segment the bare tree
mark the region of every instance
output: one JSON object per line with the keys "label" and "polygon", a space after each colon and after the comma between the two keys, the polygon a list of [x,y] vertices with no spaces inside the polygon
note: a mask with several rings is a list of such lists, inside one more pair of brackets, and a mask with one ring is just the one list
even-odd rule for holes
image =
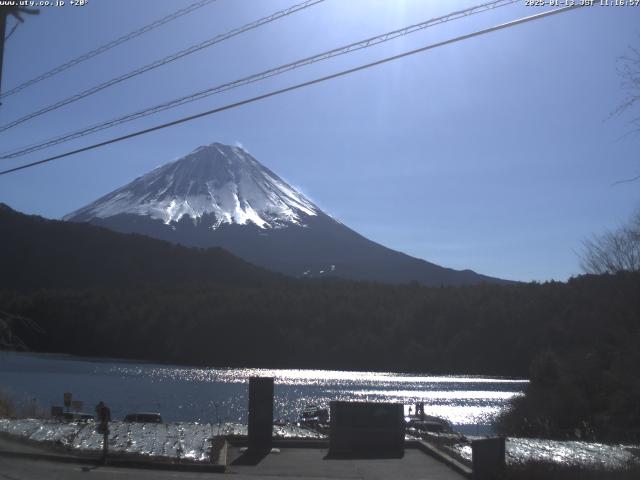
{"label": "bare tree", "polygon": [[19,326],[24,329],[41,334],[44,332],[35,322],[25,317],[0,310],[0,350],[27,350],[28,348],[20,338],[15,333],[16,326]]}
{"label": "bare tree", "polygon": [[[621,86],[625,94],[625,100],[612,112],[611,116],[617,116],[629,111],[640,105],[640,48],[629,46],[626,54],[618,59],[618,74],[622,81]],[[631,120],[629,122],[629,130],[623,135],[640,134],[640,115],[633,111]],[[640,175],[636,175],[635,177],[617,181],[614,185],[623,183],[634,182],[640,179]]]}
{"label": "bare tree", "polygon": [[[640,49],[629,45],[627,54],[619,58],[618,69],[618,73],[622,81],[621,86],[626,94],[625,100],[616,109],[613,114],[621,114],[631,109],[640,103]],[[640,115],[634,114],[631,123],[633,128],[630,133],[640,133]]]}
{"label": "bare tree", "polygon": [[581,256],[581,266],[585,272],[594,274],[615,273],[622,271],[640,271],[640,211],[637,211],[628,224],[616,230],[607,232],[603,234],[584,241]]}
{"label": "bare tree", "polygon": [[[622,271],[640,271],[640,210],[635,213],[628,224],[616,230],[607,232],[603,234],[584,241],[582,251],[580,255],[582,269],[587,273],[599,274],[606,273],[614,273]],[[640,114],[635,111],[640,103],[640,48],[629,46],[626,54],[619,58],[618,73],[622,81],[621,86],[626,95],[624,101],[614,110],[613,115],[619,115],[634,110],[630,122],[630,129],[625,135],[640,133]],[[615,184],[631,182],[640,180],[640,174],[632,178],[615,182]]]}

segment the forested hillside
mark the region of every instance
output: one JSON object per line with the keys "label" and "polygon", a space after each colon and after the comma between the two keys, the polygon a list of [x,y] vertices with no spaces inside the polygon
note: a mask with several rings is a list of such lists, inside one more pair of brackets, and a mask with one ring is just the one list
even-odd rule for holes
{"label": "forested hillside", "polygon": [[4,211],[1,226],[0,314],[4,319],[4,338],[18,339],[31,350],[93,356],[122,357],[211,366],[302,367],[520,376],[532,378],[528,394],[502,422],[505,431],[521,434],[617,439],[640,430],[640,352],[640,273],[575,277],[567,283],[484,285],[461,287],[424,287],[417,284],[391,285],[336,280],[293,280],[258,269],[220,250],[199,251],[181,248],[142,237],[112,233],[87,225],[70,225]]}
{"label": "forested hillside", "polygon": [[46,288],[84,288],[88,286],[130,286],[140,284],[180,284],[186,282],[221,282],[227,284],[260,284],[266,281],[279,281],[283,277],[254,266],[232,255],[221,248],[197,249],[186,248],[134,234],[119,234],[106,229],[86,224],[77,224],[21,214],[0,203],[0,289],[24,291]]}

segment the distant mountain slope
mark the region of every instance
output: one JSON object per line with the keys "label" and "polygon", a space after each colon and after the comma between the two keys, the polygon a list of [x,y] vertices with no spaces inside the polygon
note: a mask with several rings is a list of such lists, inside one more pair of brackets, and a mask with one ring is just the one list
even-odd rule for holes
{"label": "distant mountain slope", "polygon": [[177,284],[188,284],[202,282],[216,282],[249,285],[278,280],[279,276],[248,263],[219,248],[204,250],[191,249],[138,235],[125,235],[87,224],[77,224],[21,214],[4,204],[0,205],[0,289],[28,290],[44,288],[82,288],[101,285],[108,286],[126,286],[140,283]]}
{"label": "distant mountain slope", "polygon": [[220,246],[256,265],[298,277],[330,275],[353,279],[397,283],[417,281],[426,285],[461,285],[504,281],[465,270],[459,271],[439,266],[385,247],[367,239],[332,218],[241,148],[214,143],[199,148],[179,160],[164,165],[65,217],[69,221],[88,222],[122,232],[134,232],[188,246],[205,247]]}

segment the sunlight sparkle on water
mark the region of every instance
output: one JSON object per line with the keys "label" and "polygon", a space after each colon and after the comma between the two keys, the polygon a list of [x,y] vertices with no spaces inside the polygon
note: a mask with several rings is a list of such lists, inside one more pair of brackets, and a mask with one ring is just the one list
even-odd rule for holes
{"label": "sunlight sparkle on water", "polygon": [[45,408],[60,404],[62,391],[73,392],[74,399],[83,400],[89,412],[100,399],[110,404],[113,418],[120,419],[132,412],[151,411],[160,413],[165,421],[174,422],[196,421],[205,423],[230,422],[244,423],[247,419],[248,379],[252,376],[274,376],[275,382],[274,415],[276,419],[294,421],[307,405],[327,407],[332,400],[352,401],[397,402],[405,405],[405,411],[416,402],[424,402],[428,414],[444,417],[456,426],[468,426],[468,433],[489,433],[494,417],[507,406],[509,399],[521,394],[528,381],[516,379],[464,376],[444,376],[370,372],[293,369],[221,368],[198,368],[109,360],[96,361],[73,357],[4,353],[0,366],[0,373],[6,385],[22,398],[35,399]]}
{"label": "sunlight sparkle on water", "polygon": [[356,383],[383,385],[406,384],[455,384],[468,383],[479,384],[483,383],[494,384],[506,383],[511,384],[526,384],[529,380],[468,376],[421,376],[388,372],[372,372],[296,369],[222,368],[224,369],[204,368],[169,367],[150,367],[146,368],[122,366],[114,367],[114,373],[129,376],[134,376],[138,375],[151,376],[160,380],[164,379],[175,380],[229,382],[231,383],[246,382],[248,378],[253,376],[268,377],[274,377],[276,383],[287,384],[310,385],[338,384],[345,383],[352,385]]}

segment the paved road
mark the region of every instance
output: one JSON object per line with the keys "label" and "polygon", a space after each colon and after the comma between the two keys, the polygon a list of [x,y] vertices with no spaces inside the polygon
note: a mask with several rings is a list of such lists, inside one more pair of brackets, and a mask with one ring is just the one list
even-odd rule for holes
{"label": "paved road", "polygon": [[84,465],[73,463],[64,463],[27,459],[9,458],[0,456],[0,480],[106,480],[119,480],[138,479],[142,480],[197,479],[209,478],[220,474],[209,473],[205,474],[197,473],[161,471],[155,470],[131,469],[112,467],[95,467],[91,465]]}
{"label": "paved road", "polygon": [[[102,466],[96,468],[94,464],[65,463],[58,461],[38,459],[38,455],[52,455],[56,452],[46,448],[14,441],[6,438],[0,438],[0,480],[107,480],[116,479],[120,480],[137,479],[143,480],[196,479],[213,478],[237,480],[272,480],[276,478],[285,478],[289,480],[354,480],[461,480],[465,478],[430,456],[415,449],[406,449],[403,459],[353,459],[329,460],[325,459],[327,450],[317,448],[283,448],[277,453],[270,454],[260,459],[257,465],[239,465],[234,460],[241,456],[240,451],[230,446],[228,458],[230,463],[225,474],[215,473],[200,473]],[[1,452],[15,452],[30,457],[17,457]]]}
{"label": "paved road", "polygon": [[35,444],[17,440],[13,440],[3,435],[0,438],[0,452],[14,452],[30,454],[56,455],[61,453],[45,447],[40,447]]}
{"label": "paved road", "polygon": [[417,449],[407,449],[403,458],[399,459],[337,459],[325,460],[326,450],[306,448],[292,448],[282,449],[280,453],[267,455],[257,466],[247,466],[229,465],[228,472],[237,474],[232,478],[263,479],[271,479],[279,477],[284,477],[288,479],[326,479],[401,480],[461,480],[465,478],[444,464]]}
{"label": "paved road", "polygon": [[228,477],[234,480],[272,480],[276,478],[285,478],[289,480],[344,480],[348,479],[379,480],[395,479],[400,480],[459,480],[463,478],[442,464],[420,452],[415,450],[408,450],[403,459],[391,460],[323,460],[320,450],[306,449],[287,449],[278,454],[271,454],[255,466],[229,466],[226,474],[180,472],[112,467],[96,467],[89,464],[64,463],[30,459],[6,457],[0,454],[0,480],[126,480],[130,479],[149,480],[181,480]]}

